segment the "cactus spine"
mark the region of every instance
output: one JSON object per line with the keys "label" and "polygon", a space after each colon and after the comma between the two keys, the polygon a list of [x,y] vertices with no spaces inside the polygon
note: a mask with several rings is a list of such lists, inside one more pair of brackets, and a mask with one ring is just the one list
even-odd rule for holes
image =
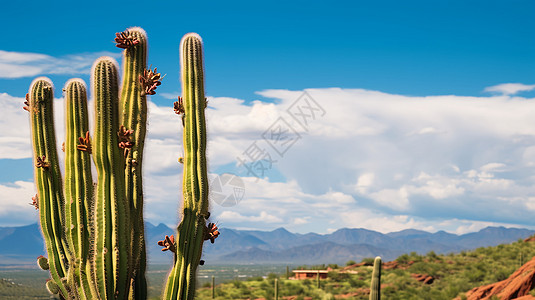
{"label": "cactus spine", "polygon": [[183,37],[180,47],[182,88],[183,96],[183,108],[182,106],[184,128],[183,132],[184,146],[184,158],[182,219],[177,228],[177,244],[175,256],[175,264],[169,275],[164,294],[164,299],[177,299],[186,300],[194,299],[196,270],[199,264],[204,239],[209,229],[205,227],[205,221],[208,217],[208,186],[206,156],[206,129],[204,111],[206,104],[204,93],[204,85],[202,40],[197,34],[191,33]]}
{"label": "cactus spine", "polygon": [[147,289],[145,276],[146,262],[146,255],[144,233],[143,206],[142,173],[142,160],[147,118],[147,104],[145,87],[141,79],[146,71],[147,63],[147,37],[145,31],[138,27],[127,29],[129,36],[137,41],[136,47],[129,47],[124,50],[124,58],[123,62],[124,74],[120,100],[122,111],[122,122],[126,128],[133,130],[132,147],[128,153],[126,159],[125,173],[126,195],[130,205],[132,228],[132,238],[133,278],[130,299],[135,295],[139,298],[146,299]]}
{"label": "cactus spine", "polygon": [[277,277],[274,282],[274,300],[278,300],[279,284]]}
{"label": "cactus spine", "polygon": [[371,283],[370,294],[370,300],[380,300],[380,286],[381,268],[382,262],[381,257],[377,256],[374,261],[374,265],[373,270]]}
{"label": "cactus spine", "polygon": [[129,216],[129,206],[125,196],[124,173],[124,156],[120,148],[114,145],[119,145],[118,133],[119,129],[119,99],[118,72],[116,64],[112,58],[105,57],[97,60],[93,67],[93,78],[94,86],[96,123],[95,127],[93,156],[98,175],[95,202],[95,274],[99,293],[102,298],[111,299],[115,297],[123,300],[128,289],[129,280],[128,276],[131,263],[129,244],[130,233],[128,224]]}
{"label": "cactus spine", "polygon": [[215,278],[216,277],[212,276],[212,285],[211,289],[212,293],[211,296],[213,300],[215,297]]}
{"label": "cactus spine", "polygon": [[[160,73],[146,68],[147,50],[147,36],[141,28],[132,28],[116,35],[117,46],[125,50],[123,85],[120,92],[117,62],[110,57],[102,57],[95,62],[92,69],[92,89],[95,100],[95,130],[92,141],[89,133],[86,86],[82,79],[71,79],[65,86],[66,115],[65,168],[65,191],[63,189],[56,146],[53,118],[53,86],[49,79],[43,78],[34,79],[27,97],[27,109],[30,113],[35,169],[35,177],[38,193],[33,204],[39,209],[40,221],[49,258],[39,257],[38,264],[42,269],[49,270],[52,278],[46,285],[48,290],[64,299],[144,299],[148,296],[145,276],[146,260],[144,233],[141,167],[147,119],[146,94],[152,95],[161,82]],[[213,242],[219,234],[214,223],[205,224],[208,217],[208,181],[207,177],[205,108],[202,39],[196,34],[187,34],[180,43],[184,102],[175,102],[175,110],[183,115],[185,156],[184,160],[183,195],[184,199],[182,220],[177,229],[177,239],[167,237],[161,244],[174,253],[175,263],[170,273],[164,293],[164,299],[194,299],[195,277],[202,251],[203,241],[209,239]],[[96,167],[98,182],[94,190],[90,165],[91,154]]]}
{"label": "cactus spine", "polygon": [[38,192],[39,217],[48,255],[49,268],[52,279],[48,286],[54,286],[53,291],[61,292],[64,296],[68,296],[67,289],[64,283],[68,269],[68,248],[64,228],[65,223],[63,190],[56,146],[53,111],[53,86],[51,81],[47,78],[42,77],[35,79],[32,83],[27,97],[31,123],[32,143],[34,153],[35,175],[35,180]]}
{"label": "cactus spine", "polygon": [[[146,69],[147,38],[143,30],[137,27],[117,34],[118,47],[125,49],[125,74],[120,98],[118,69],[117,64],[112,58],[102,57],[95,62],[92,69],[92,88],[95,100],[95,131],[92,141],[89,134],[86,87],[81,79],[70,79],[64,88],[66,105],[65,176],[65,190],[63,190],[56,145],[53,117],[53,85],[47,78],[38,78],[32,82],[27,98],[27,109],[30,113],[35,169],[35,178],[38,194],[34,199],[36,208],[39,208],[40,221],[49,258],[39,257],[37,262],[41,268],[49,270],[52,278],[47,284],[47,289],[65,299],[146,299],[145,253],[141,167],[147,115],[146,94],[153,94],[161,79],[160,74]],[[90,163],[92,154],[98,175],[98,182],[94,191]]]}
{"label": "cactus spine", "polygon": [[[89,127],[87,101],[87,92],[85,84],[81,79],[71,79],[66,84],[64,89],[66,121],[65,160],[65,193],[68,200],[65,206],[67,239],[72,247],[72,266],[71,281],[82,288],[81,299],[92,299],[90,284],[88,257],[89,251],[89,219],[91,215],[91,203],[93,199],[93,187],[90,156],[91,150],[89,139]],[[78,147],[83,145],[83,151]]]}

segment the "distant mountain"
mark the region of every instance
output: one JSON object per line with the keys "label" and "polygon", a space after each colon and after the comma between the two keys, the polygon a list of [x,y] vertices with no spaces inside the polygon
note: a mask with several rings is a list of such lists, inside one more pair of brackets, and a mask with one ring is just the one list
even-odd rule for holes
{"label": "distant mountain", "polygon": [[44,244],[40,229],[36,223],[30,225],[18,227],[0,227],[0,264],[13,264],[26,263],[30,261],[33,263],[37,257],[45,252]]}
{"label": "distant mountain", "polygon": [[351,245],[342,245],[331,242],[325,242],[323,243],[299,246],[280,251],[268,251],[257,248],[253,248],[246,250],[234,252],[220,257],[221,261],[236,263],[282,263],[303,264],[318,263],[345,262],[349,260],[354,260],[359,261],[366,257],[372,257],[380,255],[386,259],[394,259],[405,252],[400,251],[384,249],[365,244]]}
{"label": "distant mountain", "polygon": [[407,229],[398,232],[394,232],[388,233],[386,235],[393,238],[424,238],[429,236],[433,234],[430,233],[425,231],[413,229]]}
{"label": "distant mountain", "polygon": [[[462,235],[457,235],[441,231],[434,233],[411,229],[384,234],[370,230],[357,228],[342,228],[330,234],[318,234],[314,233],[302,234],[292,233],[281,227],[272,231],[242,230],[222,228],[221,233],[214,244],[206,242],[203,248],[203,259],[210,263],[296,263],[305,264],[328,263],[344,263],[349,260],[359,261],[363,258],[380,255],[386,260],[391,260],[404,253],[415,252],[422,254],[432,251],[439,253],[447,253],[512,242],[533,235],[535,231],[524,229],[497,227],[488,227],[479,231]],[[43,241],[40,230],[37,224],[18,227],[0,227],[0,264],[21,264],[34,263],[37,256],[45,254]],[[172,235],[176,231],[163,224],[155,225],[147,222],[145,230],[149,263],[172,263],[172,254],[162,251],[156,242],[163,239],[165,235]]]}

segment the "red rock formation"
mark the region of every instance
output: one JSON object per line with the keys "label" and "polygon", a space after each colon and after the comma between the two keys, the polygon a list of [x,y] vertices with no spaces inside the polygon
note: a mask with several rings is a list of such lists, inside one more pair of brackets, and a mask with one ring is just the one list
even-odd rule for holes
{"label": "red rock formation", "polygon": [[425,284],[432,284],[434,281],[434,277],[430,276],[431,275],[421,274],[413,274],[415,273],[411,274],[411,277]]}
{"label": "red rock formation", "polygon": [[356,268],[356,267],[360,267],[366,265],[366,263],[364,262],[360,262],[362,263],[358,263],[347,266],[341,269],[341,271],[346,271]]}
{"label": "red rock formation", "polygon": [[387,262],[384,262],[382,266],[382,268],[385,270],[392,269],[396,269],[400,266],[399,265],[397,261],[391,261]]}
{"label": "red rock formation", "polygon": [[401,264],[396,261],[392,261],[388,262],[384,262],[383,264],[383,268],[384,270],[393,269],[400,269],[404,270],[408,269],[409,266],[415,263],[414,261],[410,261],[406,264]]}
{"label": "red rock formation", "polygon": [[535,256],[532,259],[517,270],[508,278],[502,281],[488,285],[474,288],[466,293],[467,300],[487,300],[496,295],[501,300],[520,299],[524,300],[535,299],[535,297],[522,297],[524,296],[528,296],[530,291],[535,285]]}

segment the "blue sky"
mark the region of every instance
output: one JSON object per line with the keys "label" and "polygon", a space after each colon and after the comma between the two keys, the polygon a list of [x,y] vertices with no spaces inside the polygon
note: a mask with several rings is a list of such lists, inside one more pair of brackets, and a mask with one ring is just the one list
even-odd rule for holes
{"label": "blue sky", "polygon": [[[149,62],[166,76],[156,95],[151,97],[154,118],[149,129],[148,153],[164,159],[146,159],[153,167],[147,167],[147,219],[152,222],[176,223],[176,204],[179,194],[181,169],[172,163],[181,142],[168,127],[177,125],[156,118],[173,118],[166,109],[180,92],[178,45],[184,33],[195,31],[202,36],[205,44],[206,92],[210,99],[212,140],[209,155],[212,173],[232,172],[241,175],[246,184],[246,197],[235,207],[214,206],[214,217],[227,227],[269,229],[282,226],[301,232],[327,232],[342,227],[363,227],[384,231],[394,231],[412,227],[433,231],[467,232],[489,225],[535,227],[531,217],[535,209],[535,123],[535,101],[535,2],[514,1],[339,1],[328,4],[322,1],[272,1],[264,3],[245,1],[194,3],[163,1],[150,5],[142,1],[77,3],[58,1],[45,5],[35,1],[5,3],[0,25],[4,28],[0,45],[0,92],[3,106],[21,101],[34,77],[45,75],[54,81],[59,104],[63,85],[70,77],[80,77],[87,81],[92,60],[102,55],[120,56],[121,51],[113,45],[114,34],[132,25],[146,29],[149,39]],[[1,123],[0,168],[11,171],[0,174],[0,188],[3,192],[0,226],[27,224],[35,220],[35,214],[22,198],[31,189],[32,171],[28,140],[16,137],[29,135],[23,112],[14,109]],[[236,158],[255,141],[267,149],[271,149],[261,135],[281,118],[290,121],[301,137],[259,181],[236,165]],[[306,91],[325,111],[325,116],[315,118],[308,128],[299,127],[286,111]],[[164,182],[172,192],[159,192],[151,183]],[[177,142],[176,147],[166,148],[164,140]]]}

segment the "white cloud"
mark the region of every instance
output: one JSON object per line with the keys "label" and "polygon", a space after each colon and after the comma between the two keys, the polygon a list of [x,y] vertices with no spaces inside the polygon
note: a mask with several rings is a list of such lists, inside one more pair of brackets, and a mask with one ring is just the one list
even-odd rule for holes
{"label": "white cloud", "polygon": [[404,211],[408,209],[409,201],[409,197],[408,199],[409,194],[407,189],[404,185],[399,189],[385,189],[369,194],[368,196],[382,206],[391,208],[398,211]]}
{"label": "white cloud", "polygon": [[358,177],[357,183],[355,188],[356,192],[362,194],[366,194],[368,190],[373,184],[375,179],[375,175],[372,173],[364,173]]}
{"label": "white cloud", "polygon": [[297,225],[301,225],[309,223],[310,217],[305,217],[301,218],[295,218],[293,222],[293,223]]}
{"label": "white cloud", "polygon": [[167,93],[161,92],[163,93],[159,93],[158,95],[166,99],[174,99],[176,100],[180,94],[178,93],[180,92],[171,93]]}
{"label": "white cloud", "polygon": [[17,181],[11,184],[0,184],[0,193],[3,197],[0,197],[0,217],[2,220],[2,226],[17,226],[26,225],[37,221],[38,215],[37,211],[35,210],[33,206],[29,205],[32,201],[32,197],[37,193],[33,182]]}
{"label": "white cloud", "polygon": [[504,167],[506,167],[506,164],[493,162],[484,165],[480,167],[480,171],[481,170],[485,172],[498,172],[503,171]]}
{"label": "white cloud", "polygon": [[11,158],[13,159],[26,158],[30,157],[31,153],[30,144],[30,130],[28,112],[22,109],[24,105],[24,98],[13,97],[5,93],[0,93],[0,105],[2,108],[3,113],[0,119],[0,159]]}
{"label": "white cloud", "polygon": [[235,222],[253,222],[276,223],[281,223],[282,219],[276,216],[268,214],[267,212],[263,211],[257,216],[256,215],[248,216],[244,216],[239,213],[231,211],[224,211],[219,215],[218,219],[224,222],[228,221]]}
{"label": "white cloud", "polygon": [[[2,108],[3,116],[0,120],[0,159],[15,159],[28,158],[32,157],[30,130],[30,125],[28,112],[22,109],[25,99],[11,96],[5,93],[0,93],[0,105]],[[63,99],[54,99],[54,113],[57,142],[60,150],[64,137],[64,130]]]}
{"label": "white cloud", "polygon": [[0,78],[14,78],[29,77],[48,74],[66,74],[70,75],[81,74],[88,74],[95,59],[101,56],[108,56],[119,57],[121,54],[104,51],[93,53],[85,53],[55,57],[43,54],[36,53],[14,52],[0,50]]}
{"label": "white cloud", "polygon": [[533,85],[529,85],[518,83],[503,83],[505,84],[501,84],[485,88],[484,91],[487,92],[499,93],[505,95],[514,95],[520,92],[529,91],[531,91],[535,89],[535,84]]}
{"label": "white cloud", "polygon": [[341,213],[341,217],[344,221],[345,226],[355,228],[364,228],[377,231],[384,233],[394,232],[414,228],[433,231],[432,227],[426,227],[423,222],[418,222],[406,215],[389,215],[376,213],[366,209],[357,209]]}
{"label": "white cloud", "polygon": [[[301,126],[286,111],[304,91],[268,90],[259,94],[278,100],[270,103],[257,101],[247,104],[241,99],[211,96],[207,112],[209,137],[208,157],[211,173],[220,168],[231,171],[241,170],[236,161],[253,142],[277,160],[261,179],[244,177],[246,196],[238,205],[228,208],[212,204],[212,220],[224,222],[225,227],[267,229],[284,226],[293,231],[304,232],[312,231],[321,232],[347,226],[365,227],[383,231],[396,231],[406,228],[463,231],[487,224],[513,224],[535,227],[532,216],[535,206],[535,121],[532,115],[534,99],[503,96],[485,97],[436,96],[411,97],[357,89],[307,89],[308,94],[325,110],[325,115],[310,119],[306,127]],[[181,201],[182,166],[176,161],[182,154],[182,127],[180,119],[170,107],[158,106],[149,101],[149,121],[144,163],[146,216],[150,222],[172,224],[176,222]],[[0,101],[10,117],[0,121],[0,157],[5,158],[30,157],[27,113],[20,108],[23,99],[0,93]],[[282,156],[276,153],[261,135],[279,118],[286,120],[302,137]],[[55,118],[63,118],[58,111]],[[446,224],[443,220],[457,220]]]}

